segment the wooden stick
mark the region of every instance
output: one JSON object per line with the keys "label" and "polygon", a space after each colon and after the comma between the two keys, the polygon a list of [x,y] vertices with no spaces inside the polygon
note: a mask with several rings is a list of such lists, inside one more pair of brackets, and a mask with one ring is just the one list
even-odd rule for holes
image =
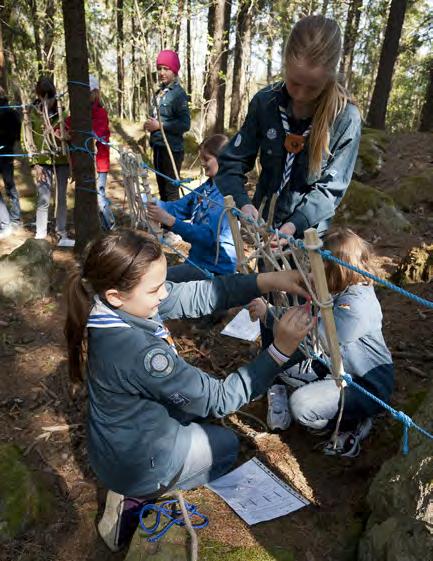
{"label": "wooden stick", "polygon": [[[237,258],[237,270],[240,272],[248,273],[248,268],[245,263],[245,257],[244,246],[239,227],[237,218],[233,215],[231,211],[227,211],[227,215],[235,247]],[[232,195],[228,195],[224,197],[224,208],[229,209],[235,208],[234,200]]]}
{"label": "wooden stick", "polygon": [[[314,283],[319,300],[323,303],[331,301],[331,296],[328,288],[323,260],[320,254],[316,251],[322,244],[315,228],[309,228],[304,233],[304,243],[308,251]],[[341,376],[344,372],[339,346],[332,306],[321,308],[321,315],[323,320],[329,353],[330,355],[333,375],[336,379],[337,385],[341,387]]]}

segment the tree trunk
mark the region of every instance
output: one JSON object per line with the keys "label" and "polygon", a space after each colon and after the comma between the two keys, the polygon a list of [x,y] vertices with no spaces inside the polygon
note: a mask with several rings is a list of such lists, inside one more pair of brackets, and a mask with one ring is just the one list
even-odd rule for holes
{"label": "tree trunk", "polygon": [[132,37],[131,38],[131,60],[132,74],[131,78],[132,96],[132,120],[135,121],[137,120],[137,68],[135,38],[137,34],[136,22],[134,17],[132,17],[131,26]]}
{"label": "tree trunk", "polygon": [[207,67],[207,75],[204,90],[204,98],[207,103],[206,120],[206,130],[208,134],[213,134],[217,132],[222,132],[224,128],[224,107],[225,85],[225,76],[227,69],[227,60],[228,54],[227,50],[229,19],[231,4],[226,0],[215,0],[209,5],[208,22],[208,36],[211,42],[208,44]]}
{"label": "tree trunk", "polygon": [[123,50],[124,46],[123,13],[123,0],[116,0],[116,5],[117,38],[117,113],[120,118],[124,118],[124,54]]}
{"label": "tree trunk", "polygon": [[47,3],[44,23],[43,44],[43,55],[44,69],[48,74],[52,76],[54,75],[55,61],[53,49],[54,37],[54,17],[56,8],[56,4],[54,0],[48,0]]}
{"label": "tree trunk", "polygon": [[267,82],[269,85],[272,81],[273,72],[272,71],[272,66],[273,58],[272,58],[274,39],[270,32],[267,37],[267,46],[266,50],[267,66]]}
{"label": "tree trunk", "polygon": [[190,99],[192,95],[192,74],[191,70],[192,62],[191,34],[191,0],[186,0],[187,21],[186,34],[186,52],[187,74],[187,93]]}
{"label": "tree trunk", "polygon": [[342,74],[344,83],[347,87],[351,81],[353,54],[358,32],[363,0],[351,0],[348,10],[344,35],[342,57],[340,67],[340,73]]}
{"label": "tree trunk", "polygon": [[251,34],[252,22],[252,0],[243,0],[239,5],[239,9],[237,17],[236,34],[233,69],[232,91],[229,124],[229,128],[238,129],[241,111],[241,92],[244,91],[246,79],[246,65],[250,55]]}
{"label": "tree trunk", "polygon": [[[78,131],[87,131],[92,130],[91,115],[91,108],[88,88],[78,85],[72,82],[80,82],[88,84],[89,80],[87,44],[84,0],[62,0],[62,6],[64,25],[68,87],[70,104],[72,144],[79,147],[83,147],[88,135]],[[95,237],[100,231],[95,184],[95,171],[93,159],[85,152],[78,151],[72,153],[73,167],[73,174],[75,181],[75,202],[74,213],[75,235],[76,240],[75,251],[81,253],[88,241]]]}
{"label": "tree trunk", "polygon": [[174,46],[174,50],[179,53],[180,39],[181,29],[182,23],[182,19],[184,8],[184,0],[178,0],[178,9],[176,25],[175,29]]}
{"label": "tree trunk", "polygon": [[3,34],[3,23],[0,18],[0,85],[7,93],[7,67],[6,56],[4,51]]}
{"label": "tree trunk", "polygon": [[379,129],[384,129],[386,116],[387,105],[391,88],[393,71],[398,54],[399,43],[407,5],[407,0],[392,0],[379,62],[378,70],[374,89],[370,104],[367,120],[368,126]]}
{"label": "tree trunk", "polygon": [[329,0],[323,0],[321,11],[321,14],[325,16],[326,16],[327,11],[329,3]]}
{"label": "tree trunk", "polygon": [[31,0],[30,5],[34,34],[35,47],[37,63],[38,75],[42,75],[43,71],[43,63],[41,41],[40,37],[39,16],[37,10],[37,0]]}
{"label": "tree trunk", "polygon": [[419,130],[421,132],[433,132],[433,57],[430,61],[429,74],[429,82],[427,87],[425,101],[422,109]]}

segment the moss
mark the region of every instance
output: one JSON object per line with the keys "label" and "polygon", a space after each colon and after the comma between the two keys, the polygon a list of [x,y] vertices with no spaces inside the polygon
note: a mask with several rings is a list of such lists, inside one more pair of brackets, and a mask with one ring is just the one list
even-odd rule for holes
{"label": "moss", "polygon": [[200,559],[203,561],[295,561],[293,553],[286,549],[271,547],[268,549],[261,547],[235,547],[226,545],[212,541],[204,541],[200,547]]}
{"label": "moss", "polygon": [[405,285],[407,284],[425,282],[430,282],[433,278],[433,245],[423,245],[425,246],[411,248],[407,254],[402,260],[396,272],[393,276],[393,280],[399,284]]}
{"label": "moss", "polygon": [[185,134],[184,139],[184,150],[186,155],[190,155],[197,158],[198,154],[199,144],[196,139],[192,134]]}
{"label": "moss", "polygon": [[427,169],[423,173],[413,176],[407,177],[401,180],[400,185],[394,195],[396,201],[402,209],[408,211],[413,210],[413,207],[422,203],[433,205],[433,169]]}
{"label": "moss", "polygon": [[34,477],[22,460],[20,451],[12,444],[2,444],[0,448],[0,538],[13,538],[24,530],[30,525],[42,519],[51,512],[53,504],[51,496],[42,484],[36,481]]}
{"label": "moss", "polygon": [[363,130],[360,142],[357,162],[356,163],[354,174],[357,179],[364,180],[368,180],[377,176],[382,166],[387,144],[389,140],[386,132],[367,128]]}
{"label": "moss", "polygon": [[353,180],[350,184],[342,203],[337,213],[337,220],[344,222],[347,219],[351,219],[366,220],[372,218],[377,212],[380,207],[386,205],[390,207],[395,207],[392,197],[380,191],[373,187],[355,180]]}

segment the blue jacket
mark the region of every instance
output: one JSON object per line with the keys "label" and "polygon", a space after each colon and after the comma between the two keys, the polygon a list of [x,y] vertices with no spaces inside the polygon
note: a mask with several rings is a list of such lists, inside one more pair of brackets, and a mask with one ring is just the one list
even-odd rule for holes
{"label": "blue jacket", "polygon": [[264,393],[281,369],[266,350],[250,363],[240,367],[224,379],[218,379],[189,364],[177,355],[162,323],[166,319],[198,317],[234,306],[244,305],[260,294],[255,275],[229,275],[211,280],[176,284],[167,282],[168,297],[160,304],[158,316],[152,319],[142,319],[112,308],[98,300],[90,313],[87,324],[88,336],[88,451],[90,464],[100,481],[110,489],[125,495],[140,497],[153,494],[174,484],[186,458],[191,438],[189,424],[193,418],[222,417],[238,409],[255,397]]}
{"label": "blue jacket", "polygon": [[[174,202],[167,202],[159,201],[158,204],[177,219],[171,229],[175,233],[180,235],[183,239],[191,244],[189,256],[190,261],[197,265],[214,273],[221,274],[235,273],[237,261],[236,253],[227,215],[223,217],[220,229],[218,262],[215,263],[217,247],[219,221],[224,208],[224,199],[213,181],[209,179],[194,191]],[[190,224],[182,221],[192,219]]]}
{"label": "blue jacket", "polygon": [[[219,169],[215,181],[223,195],[232,194],[239,208],[251,202],[245,190],[246,173],[253,169],[259,150],[261,170],[253,200],[257,209],[266,196],[268,201],[263,213],[266,218],[271,197],[280,187],[287,153],[284,147],[285,134],[279,110],[280,105],[286,108],[289,117],[290,131],[296,134],[302,134],[311,123],[310,119],[295,121],[291,115],[291,100],[284,85],[278,83],[260,90],[251,100],[246,118],[240,130],[231,140],[219,156]],[[356,106],[349,103],[344,110],[336,119],[330,131],[330,155],[323,158],[320,175],[310,176],[308,172],[308,138],[305,147],[295,158],[289,183],[281,194],[277,202],[273,223],[278,226],[291,221],[296,227],[296,237],[302,237],[304,230],[310,227],[318,227],[319,233],[326,231],[338,205],[341,201],[350,182],[357,156],[361,130],[361,121],[360,114]]]}
{"label": "blue jacket", "polygon": [[[191,126],[187,95],[176,79],[175,80],[165,88],[158,91],[165,91],[160,101],[160,114],[167,140],[173,152],[180,152],[184,150],[183,141],[183,134],[189,130]],[[150,138],[150,143],[151,147],[166,147],[160,129],[151,133]],[[150,112],[153,117],[157,118],[156,105],[156,96],[152,101]]]}

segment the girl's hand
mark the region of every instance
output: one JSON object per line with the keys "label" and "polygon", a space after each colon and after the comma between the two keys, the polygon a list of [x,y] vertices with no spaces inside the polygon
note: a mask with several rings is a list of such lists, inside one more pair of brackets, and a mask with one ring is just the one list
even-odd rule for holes
{"label": "girl's hand", "polygon": [[148,202],[146,206],[147,206],[147,213],[149,220],[160,223],[166,226],[171,227],[175,224],[175,217],[156,204],[152,202]]}
{"label": "girl's hand", "polygon": [[262,298],[256,298],[250,302],[247,306],[249,313],[251,321],[261,320],[262,321],[264,320],[266,315],[267,307],[265,303]]}
{"label": "girl's hand", "polygon": [[[296,227],[293,223],[289,222],[281,226],[280,230],[278,231],[289,236],[293,236],[294,235],[296,231]],[[271,238],[271,243],[270,241],[271,248],[278,248],[279,246],[283,247],[288,244],[288,240],[284,238],[279,238],[279,245],[277,240],[277,236],[274,234]]]}
{"label": "girl's hand", "polygon": [[151,118],[144,122],[144,129],[150,132],[155,132],[155,131],[160,129],[160,125],[158,120],[154,118]]}
{"label": "girl's hand", "polygon": [[263,294],[274,291],[281,291],[300,296],[308,300],[310,296],[306,290],[301,276],[298,271],[276,271],[278,272],[260,273],[257,277],[257,282],[259,290]]}
{"label": "girl's hand", "polygon": [[250,217],[254,220],[257,220],[259,215],[257,209],[251,204],[246,204],[240,209],[243,214]]}
{"label": "girl's hand", "polygon": [[278,350],[287,356],[291,356],[296,350],[299,344],[302,340],[314,326],[315,320],[309,316],[309,315],[304,305],[292,308],[283,315],[276,325],[275,330],[274,343]]}

